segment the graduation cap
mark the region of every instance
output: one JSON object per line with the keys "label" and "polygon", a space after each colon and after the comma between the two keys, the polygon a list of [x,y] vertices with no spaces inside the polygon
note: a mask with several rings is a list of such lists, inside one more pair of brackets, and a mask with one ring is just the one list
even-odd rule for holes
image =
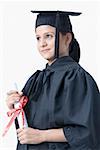
{"label": "graduation cap", "polygon": [[79,47],[79,45],[77,41],[76,40],[75,38],[74,40],[74,35],[72,29],[72,24],[71,24],[69,16],[77,16],[81,14],[80,12],[73,12],[65,11],[67,12],[63,11],[30,11],[33,13],[38,13],[36,21],[35,28],[36,28],[41,25],[50,25],[56,28],[55,41],[55,58],[58,58],[59,56],[59,32],[63,33],[61,34],[66,34],[68,32],[72,33],[73,39],[73,41],[74,45],[71,44],[69,54],[70,52],[70,56],[73,55],[75,56],[72,56],[74,60],[78,62],[79,61],[80,53],[80,48],[79,51],[75,52],[75,49],[73,52],[72,48],[76,49],[76,46]]}

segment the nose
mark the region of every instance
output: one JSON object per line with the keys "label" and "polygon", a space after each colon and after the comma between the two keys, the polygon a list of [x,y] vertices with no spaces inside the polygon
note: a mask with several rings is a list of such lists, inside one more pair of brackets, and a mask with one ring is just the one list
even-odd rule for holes
{"label": "nose", "polygon": [[40,47],[44,47],[47,46],[47,43],[45,39],[41,39],[40,42]]}

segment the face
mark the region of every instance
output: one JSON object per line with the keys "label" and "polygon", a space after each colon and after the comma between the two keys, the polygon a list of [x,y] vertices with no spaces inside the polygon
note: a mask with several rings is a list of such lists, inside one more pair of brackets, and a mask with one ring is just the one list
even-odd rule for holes
{"label": "face", "polygon": [[[54,60],[55,50],[54,51],[55,47],[55,33],[56,31],[54,27],[47,25],[40,25],[42,26],[38,26],[36,29],[36,35],[37,43],[37,47],[40,53],[43,57],[44,59],[48,60],[48,63],[52,62]],[[63,36],[60,32],[59,37],[59,55],[60,57],[68,55],[68,50],[67,50],[69,46],[69,40],[68,36],[69,38],[68,34],[64,35]]]}
{"label": "face", "polygon": [[54,45],[55,41],[55,28],[51,26],[47,25],[42,25],[36,28],[36,35],[37,43],[37,47],[40,53],[43,57],[45,59],[49,61],[52,61],[54,58],[54,47],[55,43]]}

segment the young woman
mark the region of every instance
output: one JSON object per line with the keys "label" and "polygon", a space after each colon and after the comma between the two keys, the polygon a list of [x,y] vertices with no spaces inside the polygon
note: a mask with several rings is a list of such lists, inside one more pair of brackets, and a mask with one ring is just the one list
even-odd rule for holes
{"label": "young woman", "polygon": [[[10,109],[12,109],[14,103],[20,99],[22,95],[27,96],[29,100],[24,109],[28,123],[28,127],[23,129],[19,128],[17,130],[18,142],[17,146],[17,150],[54,150],[52,149],[61,150],[100,150],[100,121],[99,117],[100,109],[100,100],[99,91],[97,86],[94,80],[89,73],[86,72],[78,63],[80,56],[80,50],[79,45],[75,38],[72,30],[72,26],[68,15],[79,15],[79,13],[67,12],[50,12],[40,12],[37,17],[35,29],[37,42],[37,47],[40,53],[44,59],[48,60],[48,64],[44,70],[35,72],[29,79],[23,89],[21,94],[16,91],[9,91],[7,98],[7,104]],[[18,127],[18,124],[15,125]]]}

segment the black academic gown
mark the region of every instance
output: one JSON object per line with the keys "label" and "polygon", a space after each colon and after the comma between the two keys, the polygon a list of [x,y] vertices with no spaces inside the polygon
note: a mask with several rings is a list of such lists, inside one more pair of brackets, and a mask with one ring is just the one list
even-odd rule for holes
{"label": "black academic gown", "polygon": [[17,150],[74,150],[100,150],[100,116],[99,118],[100,112],[100,97],[98,88],[94,80],[89,73],[88,73],[78,64],[69,56],[65,56],[56,60],[51,66],[47,66],[43,71],[38,71],[32,75],[28,81],[23,89],[24,95],[28,96],[29,100],[27,104],[24,109],[25,111],[28,123],[28,126],[33,128],[42,130],[58,128],[62,128],[65,136],[68,142],[61,143],[59,142],[47,142],[35,145],[21,145],[18,141]]}

